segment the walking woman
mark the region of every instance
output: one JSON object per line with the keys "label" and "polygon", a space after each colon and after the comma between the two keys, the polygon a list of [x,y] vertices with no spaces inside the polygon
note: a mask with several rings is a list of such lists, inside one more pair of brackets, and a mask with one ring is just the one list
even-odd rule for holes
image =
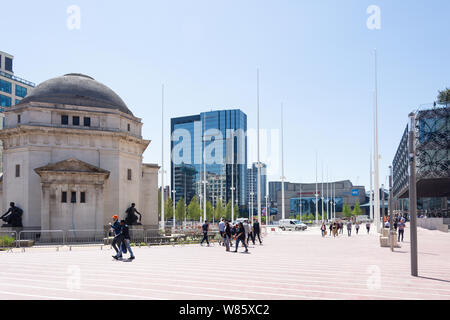
{"label": "walking woman", "polygon": [[322,237],[325,237],[326,235],[326,226],[324,221],[321,226],[321,231]]}
{"label": "walking woman", "polygon": [[229,221],[227,221],[225,222],[224,233],[224,242],[226,247],[226,251],[229,252],[230,250],[230,242],[232,234],[231,233],[231,227]]}

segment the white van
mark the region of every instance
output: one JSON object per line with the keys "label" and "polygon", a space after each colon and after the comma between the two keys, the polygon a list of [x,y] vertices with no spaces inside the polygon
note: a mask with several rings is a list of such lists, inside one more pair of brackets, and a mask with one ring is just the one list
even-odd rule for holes
{"label": "white van", "polygon": [[283,231],[289,230],[294,231],[303,231],[307,229],[307,225],[297,220],[291,219],[284,219],[279,221],[279,228]]}

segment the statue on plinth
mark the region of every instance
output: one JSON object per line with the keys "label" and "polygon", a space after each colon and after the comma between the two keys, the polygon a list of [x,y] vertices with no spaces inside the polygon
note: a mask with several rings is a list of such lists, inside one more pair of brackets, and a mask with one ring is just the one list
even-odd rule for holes
{"label": "statue on plinth", "polygon": [[[135,207],[135,203],[132,203],[131,207],[126,210],[126,214],[125,223],[130,226],[137,225],[141,225],[141,220],[142,216],[141,213],[139,213]],[[135,215],[138,214],[139,216],[139,220],[138,222],[138,217]]]}
{"label": "statue on plinth", "polygon": [[6,223],[1,227],[6,228],[12,227],[15,228],[21,228],[23,227],[22,222],[23,209],[16,207],[14,202],[12,202],[11,201],[9,210],[3,215],[0,218],[2,220]]}

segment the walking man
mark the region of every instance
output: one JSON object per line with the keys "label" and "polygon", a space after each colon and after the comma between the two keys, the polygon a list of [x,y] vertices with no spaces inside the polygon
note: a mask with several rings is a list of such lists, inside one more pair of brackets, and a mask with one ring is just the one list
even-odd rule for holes
{"label": "walking man", "polygon": [[356,230],[356,234],[358,235],[360,227],[359,222],[356,222],[355,228]]}
{"label": "walking man", "polygon": [[254,224],[253,225],[253,232],[254,232],[253,236],[254,240],[255,240],[257,236],[260,244],[261,245],[262,245],[262,241],[260,235],[261,230],[260,229],[260,224],[258,220],[256,219]]}
{"label": "walking man", "polygon": [[248,220],[244,220],[244,223],[242,225],[244,229],[245,236],[245,240],[247,247],[248,245],[248,239],[250,231]]}
{"label": "walking man", "polygon": [[221,237],[221,242],[219,242],[219,245],[225,245],[224,240],[225,223],[224,218],[222,217],[220,222],[219,225],[219,230]]}
{"label": "walking man", "polygon": [[[135,258],[134,254],[131,248],[130,241],[129,228],[127,224],[126,225],[125,220],[121,220],[120,223],[120,227],[121,227],[120,231],[120,235],[122,239],[121,246],[125,247],[130,254],[130,256],[128,260],[134,260]],[[119,255],[114,259],[122,259],[122,253],[119,249]]]}
{"label": "walking man", "polygon": [[347,223],[347,226],[348,236],[351,237],[352,225],[352,223],[350,219]]}
{"label": "walking man", "polygon": [[366,224],[367,234],[371,233],[370,232],[370,228],[371,226],[370,222],[367,222]]}
{"label": "walking man", "polygon": [[121,251],[121,247],[122,237],[120,236],[121,232],[121,226],[119,221],[118,220],[118,215],[115,215],[112,217],[114,222],[109,224],[114,234],[114,238],[112,242],[112,246],[116,252],[116,255],[112,257],[117,260],[119,256],[123,255],[122,254]]}
{"label": "walking man", "polygon": [[404,231],[406,226],[404,221],[405,221],[403,217],[400,222],[398,224],[398,242],[400,242],[400,238],[401,238],[401,242],[403,242],[404,235]]}
{"label": "walking man", "polygon": [[231,231],[231,226],[229,222],[227,221],[225,222],[224,233],[224,243],[226,247],[226,251],[229,252],[230,250],[230,242],[232,234]]}
{"label": "walking man", "polygon": [[208,232],[209,228],[209,224],[207,220],[205,220],[205,222],[202,226],[203,235],[203,239],[201,241],[201,246],[203,246],[203,243],[206,239],[207,245],[209,248]]}
{"label": "walking man", "polygon": [[246,242],[245,235],[245,231],[244,227],[242,223],[239,223],[238,227],[236,229],[236,244],[235,251],[233,252],[237,252],[238,250],[239,243],[242,242],[242,243],[245,248],[245,252],[248,253],[248,248]]}

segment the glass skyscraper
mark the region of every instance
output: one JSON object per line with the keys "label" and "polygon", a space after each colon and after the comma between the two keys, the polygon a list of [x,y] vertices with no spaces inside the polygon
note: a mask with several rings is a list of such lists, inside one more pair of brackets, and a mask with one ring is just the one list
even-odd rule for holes
{"label": "glass skyscraper", "polygon": [[215,207],[220,198],[224,204],[232,200],[231,194],[232,180],[234,180],[235,194],[235,203],[241,208],[246,205],[247,143],[247,115],[237,108],[236,110],[224,110],[207,112],[197,115],[175,118],[171,119],[171,133],[172,137],[171,146],[171,182],[172,190],[176,191],[174,200],[178,201],[183,197],[188,205],[196,194],[200,200],[203,196],[203,181],[206,181],[206,198]]}

